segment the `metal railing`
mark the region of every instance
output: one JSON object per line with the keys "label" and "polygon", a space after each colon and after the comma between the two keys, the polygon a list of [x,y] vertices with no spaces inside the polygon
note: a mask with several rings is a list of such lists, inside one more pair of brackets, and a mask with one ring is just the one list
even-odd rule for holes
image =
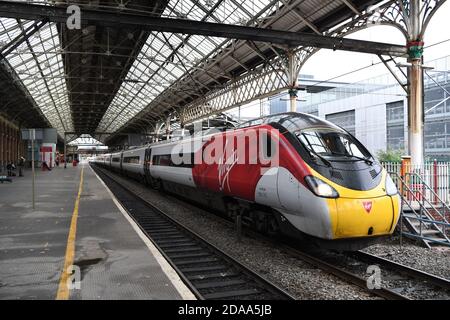
{"label": "metal railing", "polygon": [[[435,161],[419,165],[413,165],[408,163],[404,164],[395,162],[383,162],[382,164],[388,172],[397,174],[401,176],[407,173],[415,173],[430,187],[425,191],[424,196],[431,201],[439,202],[440,201],[450,204],[450,163],[446,162],[439,162]],[[433,199],[434,195],[439,196]],[[420,184],[418,184],[418,188],[421,188]]]}
{"label": "metal railing", "polygon": [[[421,176],[416,173],[407,172],[402,176],[396,172],[389,172],[399,190],[399,194],[401,198],[401,220],[400,228],[403,235],[421,240],[429,247],[428,242],[433,242],[445,245],[450,246],[450,240],[447,234],[450,229],[450,225],[445,215],[450,214],[450,208],[446,202],[442,200],[438,194],[433,190],[431,186],[427,184]],[[431,237],[424,233],[425,230],[434,230],[440,237]],[[412,232],[405,232],[403,229],[403,222],[406,222],[408,229]],[[431,201],[428,195],[431,195],[433,199]],[[417,188],[418,184],[422,187]],[[407,215],[404,214],[407,210]]]}

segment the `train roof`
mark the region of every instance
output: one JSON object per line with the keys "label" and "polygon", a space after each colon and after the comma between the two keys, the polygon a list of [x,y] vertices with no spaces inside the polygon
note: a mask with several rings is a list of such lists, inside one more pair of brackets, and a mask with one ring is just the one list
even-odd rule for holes
{"label": "train roof", "polygon": [[246,122],[240,125],[239,128],[243,128],[257,125],[273,123],[277,123],[281,125],[290,131],[294,131],[303,130],[308,128],[321,127],[325,127],[332,128],[337,130],[342,131],[343,129],[336,125],[328,121],[312,115],[303,113],[293,112],[287,112],[263,117]]}
{"label": "train roof", "polygon": [[[292,132],[309,128],[326,127],[341,131],[345,131],[342,128],[326,120],[309,114],[294,112],[286,112],[254,119],[243,123],[235,129],[244,128],[263,124],[278,123],[288,130]],[[104,154],[108,157],[116,155],[125,152],[129,152],[172,143],[175,143],[183,140],[182,138],[178,137],[172,139],[159,141],[141,146],[133,146],[128,149],[119,151],[112,154]],[[202,135],[209,134],[209,130],[202,131]],[[192,135],[188,138],[195,138],[199,135]],[[215,128],[218,129],[226,129],[224,128]]]}

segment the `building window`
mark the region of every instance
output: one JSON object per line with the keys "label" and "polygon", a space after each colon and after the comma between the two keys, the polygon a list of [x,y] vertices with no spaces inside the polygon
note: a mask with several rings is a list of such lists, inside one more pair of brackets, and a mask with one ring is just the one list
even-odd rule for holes
{"label": "building window", "polygon": [[[435,115],[437,116],[446,113],[450,113],[450,104],[449,100],[443,101],[450,96],[440,87],[436,87],[434,86],[432,87],[425,88],[425,108],[426,116],[431,117]],[[450,91],[450,85],[443,82],[440,83],[444,88],[445,86],[447,91]]]}
{"label": "building window", "polygon": [[284,113],[288,111],[288,106],[287,101],[289,98],[289,96],[285,94],[280,94],[282,95],[277,95],[273,97],[269,98],[269,102],[270,114],[273,114]]}
{"label": "building window", "polygon": [[353,135],[355,135],[356,132],[355,127],[355,110],[352,110],[348,111],[336,113],[326,115],[326,120],[327,120],[343,128]]}
{"label": "building window", "polygon": [[404,101],[396,101],[398,102],[386,103],[386,119],[387,129],[386,127],[387,135],[387,148],[393,150],[405,150],[405,143],[404,120]]}
{"label": "building window", "polygon": [[436,152],[439,151],[445,151],[442,149],[446,149],[450,148],[450,144],[448,144],[450,137],[450,120],[446,120],[442,121],[426,122],[425,125],[425,147],[426,151]]}

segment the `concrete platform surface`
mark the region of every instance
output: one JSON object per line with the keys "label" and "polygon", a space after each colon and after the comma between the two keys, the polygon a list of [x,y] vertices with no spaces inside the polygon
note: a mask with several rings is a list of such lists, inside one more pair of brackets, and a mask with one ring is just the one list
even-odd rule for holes
{"label": "concrete platform surface", "polygon": [[69,232],[83,170],[83,187],[79,197],[78,216],[76,223],[75,251],[73,261],[76,271],[71,277],[75,280],[81,280],[68,291],[68,299],[193,299],[194,297],[181,281],[175,272],[126,214],[88,164],[82,164],[77,167],[58,167],[49,172],[36,171],[36,208],[32,208],[31,172],[27,170],[24,178],[14,177],[13,182],[0,184],[0,299],[56,299],[67,254]]}

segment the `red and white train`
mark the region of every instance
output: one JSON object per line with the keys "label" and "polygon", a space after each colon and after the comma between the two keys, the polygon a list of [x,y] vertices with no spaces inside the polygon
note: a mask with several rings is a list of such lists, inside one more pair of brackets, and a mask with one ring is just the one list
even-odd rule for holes
{"label": "red and white train", "polygon": [[92,162],[113,171],[136,179],[152,187],[176,194],[190,200],[225,213],[231,218],[241,215],[242,221],[260,231],[271,234],[279,233],[311,240],[323,247],[351,250],[366,246],[378,238],[392,234],[398,221],[400,210],[400,199],[395,185],[385,170],[362,144],[345,130],[329,122],[310,115],[298,113],[284,113],[251,121],[233,130],[194,135],[177,141],[166,141],[142,147],[96,157]]}

